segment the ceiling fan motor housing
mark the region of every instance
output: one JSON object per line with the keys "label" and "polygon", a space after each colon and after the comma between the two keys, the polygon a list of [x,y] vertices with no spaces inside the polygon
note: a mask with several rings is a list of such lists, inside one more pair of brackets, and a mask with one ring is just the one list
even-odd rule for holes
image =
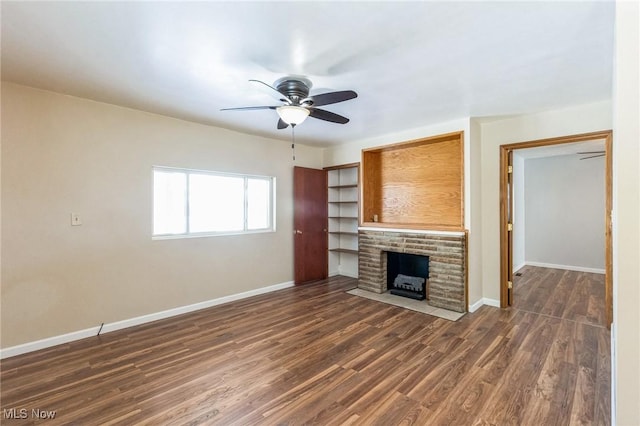
{"label": "ceiling fan motor housing", "polygon": [[308,97],[311,85],[309,80],[300,78],[284,77],[284,78],[277,80],[274,84],[277,90],[291,100],[296,105],[300,104],[300,102]]}

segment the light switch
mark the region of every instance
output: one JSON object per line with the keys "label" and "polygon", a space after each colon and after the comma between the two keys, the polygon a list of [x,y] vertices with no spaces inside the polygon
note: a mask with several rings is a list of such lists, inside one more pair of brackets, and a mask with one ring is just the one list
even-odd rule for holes
{"label": "light switch", "polygon": [[82,225],[82,223],[79,214],[75,213],[71,213],[71,225],[74,226],[78,226]]}

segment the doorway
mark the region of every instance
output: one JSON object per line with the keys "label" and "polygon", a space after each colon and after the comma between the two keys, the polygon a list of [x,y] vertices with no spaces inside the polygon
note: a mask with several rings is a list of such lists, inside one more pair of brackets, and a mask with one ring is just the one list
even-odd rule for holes
{"label": "doorway", "polygon": [[611,224],[612,196],[612,131],[605,131],[539,140],[504,145],[500,146],[500,230],[500,252],[501,262],[500,299],[501,307],[505,308],[512,305],[514,297],[513,284],[513,232],[514,210],[513,188],[514,184],[513,167],[513,155],[516,150],[600,140],[604,140],[605,180],[604,236],[605,268],[605,316],[606,326],[610,327],[612,320],[612,247]]}

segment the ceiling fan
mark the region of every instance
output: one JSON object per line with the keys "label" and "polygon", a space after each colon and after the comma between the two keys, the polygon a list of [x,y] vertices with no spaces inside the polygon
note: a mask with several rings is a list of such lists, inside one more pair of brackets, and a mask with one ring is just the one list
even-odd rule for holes
{"label": "ceiling fan", "polygon": [[317,107],[346,101],[357,97],[357,92],[350,90],[330,92],[310,96],[309,92],[312,85],[311,81],[305,78],[297,76],[287,76],[277,80],[272,86],[262,81],[253,79],[249,81],[261,84],[269,88],[273,94],[277,94],[281,105],[257,106],[230,108],[224,108],[220,111],[237,110],[256,110],[267,109],[276,110],[279,116],[277,128],[282,130],[290,125],[294,127],[304,121],[308,116],[318,119],[335,123],[344,124],[348,123],[349,119],[343,116]]}
{"label": "ceiling fan", "polygon": [[584,160],[592,158],[602,157],[605,156],[605,151],[592,151],[588,152],[577,152],[578,155],[588,155],[579,159]]}

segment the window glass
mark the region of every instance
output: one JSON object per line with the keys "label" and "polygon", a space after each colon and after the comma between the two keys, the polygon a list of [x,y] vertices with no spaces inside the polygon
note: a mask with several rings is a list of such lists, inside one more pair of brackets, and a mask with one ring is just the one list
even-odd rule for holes
{"label": "window glass", "polygon": [[202,174],[189,174],[189,216],[190,232],[194,233],[203,232],[219,232],[242,231],[244,227],[244,178],[230,177]]}
{"label": "window glass", "polygon": [[250,232],[274,231],[273,204],[276,178],[268,177],[154,167],[153,236],[170,236],[211,235]]}
{"label": "window glass", "polygon": [[187,231],[186,208],[186,174],[177,172],[155,171],[154,176],[154,234],[182,234]]}

